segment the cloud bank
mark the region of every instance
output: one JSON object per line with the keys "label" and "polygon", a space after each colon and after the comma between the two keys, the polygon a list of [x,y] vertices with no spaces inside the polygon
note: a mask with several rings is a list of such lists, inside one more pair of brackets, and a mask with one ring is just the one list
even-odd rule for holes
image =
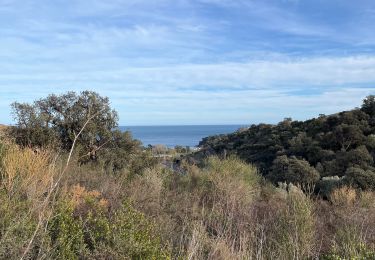
{"label": "cloud bank", "polygon": [[326,114],[359,106],[366,95],[373,94],[375,89],[375,40],[372,30],[375,19],[375,2],[363,1],[359,4],[336,1],[287,1],[269,0],[265,1],[187,0],[172,1],[168,0],[147,1],[137,0],[88,1],[78,0],[68,4],[62,1],[27,0],[22,2],[9,0],[0,0],[0,122],[11,123],[9,104],[14,101],[31,101],[49,94],[90,89],[110,97],[114,107],[119,112],[122,125],[201,124],[248,124],[262,122],[276,122],[288,116],[297,119],[305,119],[322,113]]}

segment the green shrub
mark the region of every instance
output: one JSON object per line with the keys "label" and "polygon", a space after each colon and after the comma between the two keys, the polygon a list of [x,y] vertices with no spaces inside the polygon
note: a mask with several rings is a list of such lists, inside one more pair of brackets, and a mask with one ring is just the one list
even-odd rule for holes
{"label": "green shrub", "polygon": [[[0,188],[0,259],[19,259],[22,255],[37,225],[37,218],[32,214],[28,210],[32,207],[28,201],[22,201],[18,198],[9,197],[5,191]],[[49,238],[44,233],[40,233],[36,242],[27,256],[31,259],[34,259],[39,254],[46,251],[49,244]]]}
{"label": "green shrub", "polygon": [[49,95],[48,97],[35,101],[31,104],[14,102],[12,105],[12,112],[16,122],[13,135],[17,143],[24,146],[44,146],[49,144],[54,141],[58,142],[64,148],[69,150],[72,144],[76,134],[80,131],[88,119],[92,119],[86,124],[85,129],[78,138],[77,143],[87,148],[87,151],[94,151],[93,147],[98,147],[110,139],[112,129],[117,126],[118,117],[117,112],[111,109],[109,99],[105,97],[101,97],[98,93],[91,91],[84,91],[78,94],[74,92],[69,92],[59,95]]}
{"label": "green shrub", "polygon": [[260,179],[258,173],[257,169],[251,165],[250,165],[235,157],[230,157],[224,160],[223,160],[218,157],[211,157],[207,160],[205,168],[206,174],[212,175],[213,180],[218,178],[222,179],[226,179],[229,181],[235,179],[243,181],[250,187],[258,187]]}
{"label": "green shrub", "polygon": [[74,212],[74,206],[67,202],[62,202],[58,207],[56,212],[56,216],[50,221],[49,228],[54,250],[53,257],[59,259],[79,259],[79,257],[85,249],[86,245],[84,239],[83,224],[83,220],[79,218],[75,218],[73,214]]}
{"label": "green shrub", "polygon": [[[375,251],[374,247],[371,247],[365,243],[360,243],[353,241],[348,241],[348,240],[343,244],[333,246],[332,251],[331,253],[322,256],[322,260],[344,260],[348,259],[359,260],[370,260],[375,259]],[[353,235],[347,233],[346,235],[349,240],[353,239]]]}
{"label": "green shrub", "polygon": [[170,254],[163,248],[151,222],[148,221],[144,215],[134,209],[129,205],[125,203],[123,207],[114,212],[112,217],[105,213],[106,206],[104,201],[99,198],[98,193],[94,191],[90,192],[81,187],[75,187],[75,196],[69,201],[61,202],[58,207],[55,217],[50,221],[49,230],[51,237],[54,250],[53,258],[62,259],[70,259],[93,258],[101,257],[105,258],[148,259],[168,259]]}
{"label": "green shrub", "polygon": [[270,174],[267,176],[275,183],[282,182],[305,185],[310,185],[314,184],[319,180],[320,176],[319,172],[313,167],[309,163],[309,162],[303,159],[299,159],[294,156],[290,157],[284,155],[276,158],[273,162]]}
{"label": "green shrub", "polygon": [[369,189],[375,189],[375,172],[369,169],[370,170],[365,170],[361,168],[357,167],[351,167],[347,169],[346,173],[346,177],[345,181],[350,185],[355,186],[353,187],[364,189],[364,190]]}
{"label": "green shrub", "polygon": [[318,181],[316,185],[316,189],[318,192],[318,194],[324,198],[328,198],[331,193],[334,189],[338,188],[343,185],[344,181],[344,179],[337,176],[330,176],[328,177],[324,177],[320,180]]}
{"label": "green shrub", "polygon": [[128,257],[131,259],[170,259],[168,251],[163,248],[160,242],[160,238],[155,232],[153,224],[141,213],[132,208],[129,204],[125,203],[121,209],[116,212],[112,220],[112,228],[111,232],[113,237],[113,243],[115,251],[120,255]]}

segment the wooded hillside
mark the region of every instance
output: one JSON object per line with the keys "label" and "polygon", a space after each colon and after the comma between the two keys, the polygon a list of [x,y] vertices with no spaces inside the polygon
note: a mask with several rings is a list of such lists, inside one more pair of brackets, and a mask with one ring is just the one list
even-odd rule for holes
{"label": "wooded hillside", "polygon": [[[368,96],[364,101],[362,107],[330,115],[324,115],[305,121],[297,121],[287,118],[276,125],[266,124],[252,125],[247,129],[243,129],[231,134],[207,137],[200,142],[203,152],[214,152],[218,154],[234,154],[248,162],[257,165],[263,175],[274,182],[288,182],[304,184],[319,184],[323,181],[343,181],[357,187],[365,189],[370,188],[375,188],[375,172],[374,168],[375,144],[375,96]],[[328,178],[336,175],[336,178]]]}

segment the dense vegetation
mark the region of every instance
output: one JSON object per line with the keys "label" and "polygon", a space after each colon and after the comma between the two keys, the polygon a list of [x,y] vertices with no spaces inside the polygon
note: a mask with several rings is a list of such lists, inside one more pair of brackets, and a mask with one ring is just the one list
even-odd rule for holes
{"label": "dense vegetation", "polygon": [[130,132],[122,132],[117,129],[118,123],[118,117],[117,112],[111,109],[108,98],[102,97],[97,93],[90,91],[84,91],[79,94],[72,92],[60,95],[50,95],[47,97],[36,101],[31,104],[14,102],[12,105],[12,113],[16,122],[16,126],[9,129],[9,136],[14,139],[15,143],[23,147],[32,147],[35,149],[46,147],[53,149],[58,149],[64,152],[69,152],[74,142],[74,144],[79,163],[90,163],[109,171],[120,171],[132,164],[133,168],[142,167],[142,164],[152,163],[144,152],[139,141],[133,139]]}
{"label": "dense vegetation", "polygon": [[265,177],[275,183],[284,182],[305,185],[316,185],[323,192],[328,186],[345,184],[364,189],[375,189],[375,170],[374,166],[375,150],[375,96],[370,96],[365,99],[361,108],[330,115],[321,115],[317,118],[305,121],[294,121],[288,118],[276,125],[265,124],[253,125],[246,129],[242,129],[233,134],[208,137],[201,141],[200,145],[204,150],[200,153],[234,154],[247,162],[255,164]]}
{"label": "dense vegetation", "polygon": [[[80,127],[73,131],[72,139],[63,137],[76,122],[65,123],[37,124],[33,127],[20,124],[0,136],[0,259],[286,259],[375,259],[375,192],[344,185],[332,188],[324,200],[291,183],[276,187],[263,178],[256,167],[234,156],[211,156],[202,160],[199,167],[182,160],[179,172],[158,162],[129,135],[107,128],[108,133],[101,138],[95,138],[94,144],[102,146],[92,158],[82,160],[82,154],[92,149],[86,144],[97,130],[90,109],[81,110]],[[317,170],[306,161],[290,156],[281,157],[276,164],[287,165],[287,172],[280,173],[293,179],[310,178],[312,182],[319,178]],[[30,138],[35,134],[52,137],[53,145]],[[33,120],[42,115],[36,106],[31,105],[35,111]],[[90,94],[99,97],[97,93],[85,92],[75,96]],[[358,149],[362,145],[358,144],[346,151]],[[92,123],[92,127],[84,128],[88,120]],[[71,117],[61,117],[63,122]],[[63,143],[68,141],[73,149]],[[272,162],[268,169],[274,171]]]}

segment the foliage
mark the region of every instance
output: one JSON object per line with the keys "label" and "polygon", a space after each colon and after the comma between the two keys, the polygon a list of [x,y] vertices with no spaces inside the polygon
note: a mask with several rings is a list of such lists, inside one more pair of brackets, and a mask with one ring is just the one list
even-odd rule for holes
{"label": "foliage", "polygon": [[139,165],[138,158],[141,158],[150,164],[154,163],[149,154],[144,154],[140,142],[132,138],[130,132],[122,132],[116,128],[118,124],[118,119],[117,112],[111,109],[109,99],[91,91],[84,91],[78,94],[74,92],[70,92],[60,95],[52,95],[36,101],[31,104],[14,102],[12,105],[12,112],[16,121],[16,126],[11,128],[8,134],[12,138],[23,147],[30,147],[36,151],[47,148],[61,148],[67,152],[71,147],[75,137],[85,124],[84,129],[77,139],[76,157],[81,164],[93,163],[109,172],[116,172],[121,171],[126,168],[133,168],[133,172],[141,173],[142,169]]}
{"label": "foliage", "polygon": [[54,169],[50,164],[52,160],[52,153],[47,150],[42,150],[36,153],[31,149],[29,148],[22,149],[15,145],[10,144],[3,147],[5,151],[2,159],[0,163],[0,166],[2,170],[0,181],[2,185],[7,192],[9,196],[19,193],[34,199],[39,198],[45,192],[51,184],[51,181],[55,173]]}
{"label": "foliage", "polygon": [[73,215],[74,208],[66,202],[61,202],[56,211],[56,216],[51,221],[49,225],[49,231],[51,235],[51,239],[55,249],[53,254],[54,258],[59,259],[78,259],[81,252],[85,250],[84,236],[82,228],[83,224],[82,220],[78,218],[74,218]]}
{"label": "foliage", "polygon": [[[0,181],[0,259],[20,259],[37,225],[41,209],[47,221],[38,232],[26,256],[27,259],[214,259],[316,259],[324,256],[328,259],[372,258],[375,238],[375,214],[374,193],[347,188],[335,189],[330,197],[331,202],[312,199],[295,186],[288,184],[282,189],[272,186],[259,176],[256,168],[231,155],[226,159],[210,157],[199,167],[182,162],[183,174],[173,172],[161,166],[143,166],[143,173],[129,178],[127,174],[103,174],[101,169],[90,165],[72,164],[60,187],[43,209],[43,193],[37,196],[30,196],[24,191],[22,183],[29,183],[29,176],[33,176],[34,183],[43,183],[47,169],[55,169],[60,162],[52,160],[43,161],[44,153],[32,153],[29,148],[20,148],[8,143],[3,151],[0,172],[7,178],[3,170],[15,169],[19,173],[10,197],[7,181]],[[35,167],[40,167],[42,174],[35,174]]]}
{"label": "foliage", "polygon": [[351,227],[347,229],[341,230],[337,233],[339,244],[334,245],[331,250],[332,252],[326,255],[323,255],[322,258],[324,260],[334,260],[357,259],[375,259],[375,251],[374,247],[372,247],[363,242],[359,236],[358,238],[358,232]]}
{"label": "foliage", "polygon": [[[99,258],[154,259],[169,258],[169,253],[161,243],[152,221],[136,210],[128,203],[123,204],[109,203],[102,193],[95,189],[88,190],[83,186],[74,182],[74,173],[79,173],[81,166],[88,170],[88,167],[75,164],[69,171],[73,176],[66,176],[65,185],[49,197],[50,190],[59,176],[57,166],[65,156],[60,159],[54,155],[53,151],[43,150],[35,151],[29,148],[23,148],[11,143],[2,144],[0,162],[0,259],[19,259],[26,252],[26,259],[93,259]],[[25,252],[26,246],[34,235],[35,229],[37,232],[29,250]],[[39,230],[37,227],[41,218],[47,220]],[[95,172],[91,178],[98,178],[99,174]],[[128,182],[125,178],[119,182]],[[95,185],[104,185],[102,181]],[[108,189],[114,189],[113,183]],[[124,199],[116,197],[117,200]],[[107,190],[106,194],[110,197]],[[72,180],[73,184],[69,184]]]}
{"label": "foliage", "polygon": [[363,111],[367,114],[374,118],[375,114],[375,96],[373,95],[369,95],[371,96],[366,97],[363,102],[361,109]]}
{"label": "foliage", "polygon": [[111,232],[113,236],[113,242],[115,245],[115,250],[121,255],[125,255],[129,257],[129,259],[170,259],[168,252],[161,247],[160,240],[157,235],[153,233],[154,229],[153,224],[145,218],[143,214],[133,209],[129,204],[125,203],[123,207],[117,212],[113,218],[113,228]]}
{"label": "foliage", "polygon": [[347,169],[346,174],[346,182],[351,185],[358,188],[365,189],[371,189],[375,190],[375,173],[374,171],[369,169],[367,170],[357,167],[351,167]]}
{"label": "foliage", "polygon": [[52,239],[52,245],[55,247],[54,258],[63,259],[79,259],[83,257],[95,257],[101,254],[106,254],[106,257],[137,259],[168,259],[168,252],[162,248],[158,236],[154,232],[154,228],[151,222],[147,220],[143,214],[137,211],[127,203],[124,203],[122,207],[114,212],[112,216],[108,214],[108,203],[105,199],[101,198],[101,194],[97,191],[88,191],[82,186],[77,185],[72,188],[71,197],[61,202],[57,210],[56,217],[51,220],[49,231]]}
{"label": "foliage", "polygon": [[312,256],[314,241],[314,235],[315,218],[313,212],[313,205],[310,199],[300,191],[294,188],[287,193],[286,206],[281,211],[276,223],[277,226],[275,251],[280,255],[278,258],[291,259],[307,259]]}
{"label": "foliage", "polygon": [[24,146],[45,146],[54,141],[59,143],[64,149],[70,149],[75,136],[82,128],[89,118],[93,119],[86,124],[85,130],[80,136],[77,143],[86,148],[86,150],[91,151],[107,142],[111,137],[112,131],[117,125],[118,116],[116,112],[110,108],[109,99],[91,91],[84,91],[79,94],[72,92],[60,95],[50,95],[46,98],[38,100],[31,104],[14,102],[12,105],[12,112],[17,125],[13,130],[13,135],[18,143]]}
{"label": "foliage", "polygon": [[329,196],[329,200],[336,206],[344,207],[348,207],[353,206],[355,201],[357,197],[357,193],[355,189],[351,188],[352,187],[342,186],[344,187],[337,188],[332,191]]}
{"label": "foliage", "polygon": [[[67,152],[62,149],[58,155],[55,150],[44,147],[38,149],[16,145],[9,140],[0,142],[0,259],[122,259],[373,259],[375,250],[375,217],[374,164],[373,158],[375,146],[373,130],[373,98],[369,97],[361,109],[318,118],[304,122],[293,121],[288,118],[275,126],[263,124],[239,131],[235,134],[209,138],[205,140],[207,154],[216,149],[223,156],[210,156],[196,166],[181,159],[178,171],[156,161],[130,134],[111,129],[109,140],[105,145],[87,158],[86,148],[83,143],[74,154],[74,158],[65,175],[61,175],[59,170],[66,162]],[[314,183],[322,196],[308,195],[305,188]],[[38,116],[28,112],[39,125]],[[278,189],[268,181],[280,182]],[[252,160],[259,167],[249,164]],[[58,184],[56,191],[50,188]],[[59,137],[54,131],[53,138]],[[51,124],[48,128],[55,131]],[[61,176],[61,182],[55,182]]]}
{"label": "foliage", "polygon": [[[374,140],[375,130],[375,96],[368,96],[364,101],[361,108],[342,112],[327,116],[323,115],[306,121],[294,121],[289,118],[276,125],[264,124],[254,125],[231,134],[207,137],[200,142],[201,151],[195,154],[196,159],[207,153],[222,154],[224,150],[227,154],[234,154],[249,163],[255,164],[263,175],[275,182],[282,181],[289,181],[294,183],[315,182],[319,179],[317,173],[311,167],[315,168],[319,173],[321,177],[334,176],[348,176],[348,180],[359,187],[364,188],[374,188],[371,178],[374,166],[375,144]],[[363,171],[354,171],[352,167]]]}
{"label": "foliage", "polygon": [[184,146],[176,145],[174,148],[176,152],[181,154],[185,154],[190,152],[190,147],[188,146],[182,147]]}
{"label": "foliage", "polygon": [[310,164],[305,160],[298,159],[294,156],[288,158],[285,154],[276,158],[273,163],[270,174],[269,173],[268,178],[274,181],[275,183],[280,182],[292,183],[296,184],[307,185],[315,184],[319,179],[319,174],[315,168],[310,166]]}
{"label": "foliage", "polygon": [[[18,259],[22,253],[24,247],[25,241],[30,238],[37,222],[29,212],[32,207],[32,202],[21,200],[18,196],[17,198],[9,197],[2,187],[0,185],[0,255],[0,259]],[[38,241],[42,244],[46,238],[41,235]],[[48,243],[44,247],[48,247]]]}
{"label": "foliage", "polygon": [[323,197],[324,198],[328,198],[334,189],[336,189],[345,184],[344,179],[343,177],[334,176],[330,176],[328,177],[324,177],[320,180],[318,181],[316,185],[316,189],[319,191],[319,195]]}

